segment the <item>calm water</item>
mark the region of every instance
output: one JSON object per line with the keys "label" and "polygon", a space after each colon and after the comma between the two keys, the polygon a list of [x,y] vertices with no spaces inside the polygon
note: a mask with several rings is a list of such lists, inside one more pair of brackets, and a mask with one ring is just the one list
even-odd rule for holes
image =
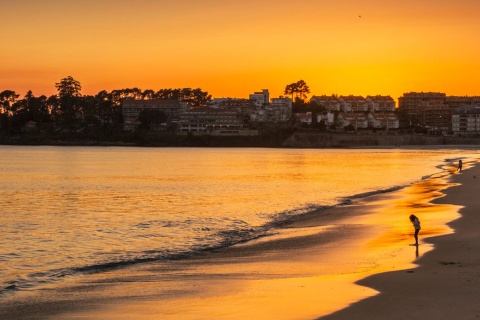
{"label": "calm water", "polygon": [[109,269],[113,266],[183,256],[195,251],[229,245],[265,234],[274,222],[321,207],[338,204],[346,198],[402,186],[442,171],[442,166],[461,157],[477,157],[479,152],[472,150],[331,150],[166,148],[46,147],[22,147],[0,146],[1,163],[0,174],[0,292],[5,293],[36,288],[43,283],[53,282],[72,274]]}

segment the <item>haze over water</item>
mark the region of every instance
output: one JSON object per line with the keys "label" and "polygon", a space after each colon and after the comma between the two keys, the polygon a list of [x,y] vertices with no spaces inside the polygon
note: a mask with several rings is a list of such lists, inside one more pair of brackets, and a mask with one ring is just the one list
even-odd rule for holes
{"label": "haze over water", "polygon": [[37,147],[1,146],[2,162],[0,169],[0,213],[0,291],[4,293],[30,289],[81,272],[107,270],[113,266],[182,256],[198,250],[225,246],[267,234],[274,222],[321,207],[335,205],[352,196],[377,192],[409,184],[442,170],[439,166],[451,163],[451,159],[478,156],[478,151],[444,150],[385,150],[241,149],[165,148]]}

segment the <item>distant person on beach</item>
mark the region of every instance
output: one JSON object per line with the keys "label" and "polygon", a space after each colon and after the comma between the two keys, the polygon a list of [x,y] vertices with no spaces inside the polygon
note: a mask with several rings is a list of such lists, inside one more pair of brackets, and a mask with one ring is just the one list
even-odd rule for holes
{"label": "distant person on beach", "polygon": [[421,228],[419,218],[412,214],[409,218],[413,225],[415,230],[414,236],[415,240],[415,245],[419,246],[418,245],[418,234]]}
{"label": "distant person on beach", "polygon": [[460,158],[458,165],[457,171],[461,171],[462,170],[462,166],[463,164],[461,159]]}

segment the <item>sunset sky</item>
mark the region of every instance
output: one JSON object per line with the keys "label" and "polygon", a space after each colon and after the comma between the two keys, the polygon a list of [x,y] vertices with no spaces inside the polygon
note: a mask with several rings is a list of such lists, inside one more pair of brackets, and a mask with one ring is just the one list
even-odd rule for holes
{"label": "sunset sky", "polygon": [[200,88],[216,97],[246,97],[254,91],[269,89],[272,96],[282,95],[285,85],[303,79],[310,86],[311,94],[391,95],[395,99],[407,91],[438,91],[453,95],[480,95],[480,1],[476,0],[198,0],[80,0],[0,0],[1,11],[0,32],[2,47],[0,51],[0,90],[14,90],[22,96],[30,89],[37,95],[56,93],[54,83],[69,75],[82,83],[82,94],[95,94],[100,91],[135,87],[153,89],[187,87]]}

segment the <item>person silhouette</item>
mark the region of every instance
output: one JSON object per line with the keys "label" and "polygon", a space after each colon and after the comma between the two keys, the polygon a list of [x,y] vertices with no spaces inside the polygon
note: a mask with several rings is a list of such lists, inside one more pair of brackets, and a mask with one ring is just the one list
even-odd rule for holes
{"label": "person silhouette", "polygon": [[415,245],[418,246],[418,234],[421,228],[419,219],[415,215],[411,214],[409,218],[412,223],[414,227],[415,232],[414,235],[415,241]]}
{"label": "person silhouette", "polygon": [[458,163],[457,171],[462,171],[462,168],[463,164],[461,158]]}

